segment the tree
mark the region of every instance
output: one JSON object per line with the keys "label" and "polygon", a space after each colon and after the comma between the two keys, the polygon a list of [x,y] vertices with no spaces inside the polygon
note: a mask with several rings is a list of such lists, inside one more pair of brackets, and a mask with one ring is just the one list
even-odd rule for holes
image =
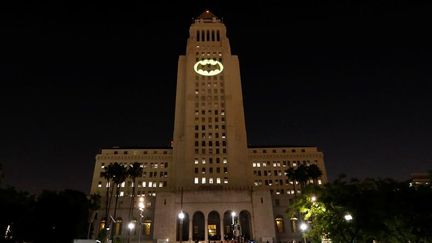
{"label": "tree", "polygon": [[286,174],[289,180],[293,181],[294,190],[294,194],[297,195],[296,184],[297,180],[300,184],[301,190],[303,191],[306,185],[308,180],[312,179],[314,180],[314,184],[316,184],[317,179],[321,177],[322,173],[318,166],[316,164],[306,165],[302,164],[297,167],[290,167],[287,171],[286,169]]}
{"label": "tree", "polygon": [[294,167],[290,167],[286,172],[286,174],[289,180],[293,182],[294,195],[297,195],[296,182],[297,179],[296,174],[296,169]]}
{"label": "tree", "polygon": [[301,190],[303,191],[306,185],[306,184],[310,177],[309,178],[308,170],[308,166],[301,164],[296,168],[295,173],[296,180],[300,183]]}
{"label": "tree", "polygon": [[102,177],[105,178],[106,182],[106,186],[105,205],[105,229],[108,227],[110,206],[111,202],[112,192],[110,194],[110,188],[112,188],[112,190],[114,190],[114,186],[111,187],[111,180],[112,180],[114,171],[113,164],[109,164],[109,165],[104,167],[104,171],[102,173]]}
{"label": "tree", "polygon": [[136,178],[141,177],[142,177],[143,172],[143,168],[141,167],[141,163],[135,162],[128,168],[127,174],[128,172],[128,176],[132,179],[133,186],[132,187],[132,195],[130,203],[129,211],[128,215],[129,219],[129,222],[131,219],[133,206],[135,201],[136,191],[136,186],[137,188],[136,182]]}
{"label": "tree", "polygon": [[88,197],[89,202],[89,217],[88,224],[89,222],[88,228],[88,232],[87,237],[89,240],[92,234],[94,219],[95,221],[97,211],[100,207],[101,201],[101,196],[98,194],[93,194]]}
{"label": "tree", "polygon": [[[116,189],[114,211],[113,216],[115,220],[117,218],[117,214],[118,200],[120,192],[120,188],[121,184],[125,181],[128,175],[127,172],[127,168],[119,163],[115,162],[112,166],[112,180]],[[112,230],[111,233],[111,238],[112,238],[114,234],[114,230]]]}
{"label": "tree", "polygon": [[48,191],[43,191],[36,199],[32,218],[30,218],[32,223],[31,227],[25,230],[33,230],[32,242],[39,243],[70,243],[73,239],[84,238],[88,235],[87,234],[89,211],[89,201],[86,195],[82,192],[71,190],[65,190],[60,192]]}
{"label": "tree", "polygon": [[[324,235],[329,236],[333,242],[370,242],[374,240],[391,243],[402,242],[432,242],[432,210],[428,198],[432,198],[432,189],[428,187],[409,187],[408,182],[399,182],[389,179],[366,179],[362,181],[354,179],[349,181],[341,177],[332,183],[329,183],[322,187],[316,187],[311,190],[312,186],[308,186],[303,194],[295,199],[295,203],[290,208],[288,212],[300,212],[302,217],[310,223],[310,228],[307,237],[318,241]],[[343,217],[348,214],[352,215],[353,219],[348,221]],[[319,198],[315,201],[310,200],[312,193]]]}
{"label": "tree", "polygon": [[309,178],[313,180],[315,185],[317,185],[317,180],[322,176],[322,172],[319,167],[315,164],[309,164],[311,165],[307,166],[307,174]]}

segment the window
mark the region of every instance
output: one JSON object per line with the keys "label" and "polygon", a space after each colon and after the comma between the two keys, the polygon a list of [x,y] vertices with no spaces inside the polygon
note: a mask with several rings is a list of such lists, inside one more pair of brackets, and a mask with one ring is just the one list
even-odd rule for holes
{"label": "window", "polygon": [[206,184],[206,178],[202,178],[202,184]]}
{"label": "window", "polygon": [[199,182],[199,178],[195,177],[194,180],[194,184],[198,184]]}
{"label": "window", "polygon": [[117,235],[121,235],[122,231],[122,220],[121,218],[117,218],[116,222],[114,226],[114,234]]}
{"label": "window", "polygon": [[275,220],[276,225],[277,233],[283,233],[284,231],[284,222],[283,218],[279,216],[279,218],[278,216]]}
{"label": "window", "polygon": [[297,218],[291,218],[290,220],[291,232],[293,233],[297,232]]}
{"label": "window", "polygon": [[151,224],[152,224],[151,220],[148,220],[148,219],[144,221],[143,227],[144,235],[149,236],[150,236],[151,232]]}

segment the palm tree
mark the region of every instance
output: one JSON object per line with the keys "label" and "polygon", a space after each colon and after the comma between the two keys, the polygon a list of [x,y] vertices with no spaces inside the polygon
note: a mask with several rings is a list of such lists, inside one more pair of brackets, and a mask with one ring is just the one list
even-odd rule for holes
{"label": "palm tree", "polygon": [[[127,168],[119,163],[115,162],[112,166],[112,176],[113,176],[112,180],[116,189],[115,198],[114,212],[113,215],[114,219],[116,219],[117,215],[118,197],[119,198],[121,184],[126,181],[127,175]],[[111,230],[111,239],[114,235],[114,230]]]}
{"label": "palm tree", "polygon": [[108,225],[109,217],[109,212],[111,201],[112,192],[110,195],[111,182],[110,184],[112,177],[113,179],[113,164],[109,164],[108,166],[104,167],[104,171],[102,173],[102,177],[106,179],[106,187],[105,206],[105,228],[107,228],[109,224]]}
{"label": "palm tree", "polygon": [[306,183],[309,179],[308,171],[308,167],[306,165],[302,164],[295,169],[295,176],[296,180],[300,183],[301,190],[303,193],[304,188],[306,185]]}
{"label": "palm tree", "polygon": [[315,164],[312,164],[307,167],[307,173],[309,178],[313,180],[314,184],[317,185],[317,181],[322,175],[322,173],[319,167]]}
{"label": "palm tree", "polygon": [[296,182],[296,169],[294,167],[290,167],[287,171],[286,169],[286,174],[289,180],[293,182],[294,194],[295,195],[297,195]]}
{"label": "palm tree", "polygon": [[129,210],[129,221],[131,220],[132,210],[135,200],[136,188],[136,178],[141,177],[142,177],[143,172],[143,168],[142,168],[140,163],[136,162],[135,162],[129,167],[127,172],[129,177],[131,178],[133,183],[132,190],[132,195]]}

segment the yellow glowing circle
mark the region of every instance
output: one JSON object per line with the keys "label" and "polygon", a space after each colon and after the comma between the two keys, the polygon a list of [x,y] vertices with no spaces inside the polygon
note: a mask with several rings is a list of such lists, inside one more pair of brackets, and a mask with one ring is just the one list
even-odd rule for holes
{"label": "yellow glowing circle", "polygon": [[223,71],[223,64],[220,62],[215,60],[209,59],[205,59],[195,63],[194,67],[194,71],[199,74],[201,75],[208,76],[213,76],[219,74]]}

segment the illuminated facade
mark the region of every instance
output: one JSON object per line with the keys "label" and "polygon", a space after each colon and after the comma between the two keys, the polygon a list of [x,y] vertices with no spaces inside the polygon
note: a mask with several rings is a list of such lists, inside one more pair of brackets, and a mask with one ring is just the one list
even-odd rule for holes
{"label": "illuminated facade", "polygon": [[[160,148],[114,148],[104,149],[97,155],[91,191],[105,196],[107,184],[101,175],[107,165],[116,162],[126,165],[139,162],[144,172],[135,185],[129,180],[121,185],[116,232],[121,237],[130,237],[130,242],[137,242],[138,237],[142,240],[151,241],[200,241],[215,241],[232,239],[237,234],[245,239],[252,239],[262,242],[290,242],[301,237],[294,222],[290,221],[285,212],[290,200],[294,194],[294,185],[285,174],[286,169],[302,164],[317,164],[324,174],[318,183],[325,183],[326,177],[322,153],[315,147],[300,146],[248,147],[245,125],[238,56],[232,55],[224,24],[210,12],[206,11],[198,17],[190,27],[186,55],[179,56],[178,67],[174,131],[172,147]],[[128,236],[127,231],[128,211],[133,186],[137,195],[145,197],[146,208],[143,212],[143,223]],[[97,219],[103,224],[103,209]],[[184,212],[185,216],[182,220],[178,219],[179,212]],[[136,208],[133,215],[137,217]]]}

